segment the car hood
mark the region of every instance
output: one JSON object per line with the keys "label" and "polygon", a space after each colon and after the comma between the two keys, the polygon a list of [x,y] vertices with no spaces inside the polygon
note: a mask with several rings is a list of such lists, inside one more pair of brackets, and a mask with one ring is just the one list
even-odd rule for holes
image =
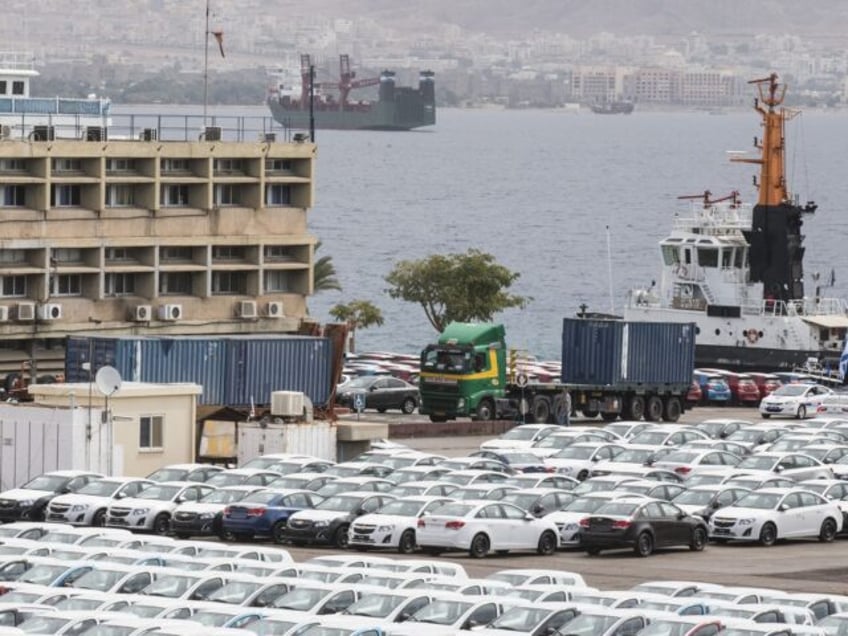
{"label": "car hood", "polygon": [[198,513],[200,514],[210,512],[216,513],[222,511],[228,504],[192,502],[179,505],[175,510],[175,512],[185,512]]}
{"label": "car hood", "polygon": [[770,395],[766,397],[761,401],[765,404],[778,404],[799,403],[807,399],[797,396],[780,396]]}
{"label": "car hood", "polygon": [[557,511],[544,516],[543,519],[557,524],[565,524],[578,523],[582,519],[590,516],[593,513],[564,511]]}
{"label": "car hood", "polygon": [[383,525],[406,525],[415,526],[417,522],[417,518],[397,515],[371,514],[366,514],[357,518],[355,522],[357,525],[364,524],[373,524],[378,526]]}
{"label": "car hood", "polygon": [[704,512],[707,506],[694,504],[676,504],[679,508],[687,513],[687,514],[695,516],[701,516]]}
{"label": "car hood", "polygon": [[78,505],[95,505],[103,503],[104,500],[109,500],[109,497],[91,495],[69,494],[64,494],[51,499],[53,504]]}
{"label": "car hood", "polygon": [[169,509],[175,508],[177,504],[171,501],[130,498],[127,498],[118,500],[109,507],[118,508],[146,508]]}
{"label": "car hood", "polygon": [[294,519],[307,520],[312,522],[321,521],[330,521],[341,518],[347,517],[351,514],[345,511],[319,510],[310,509],[308,510],[300,511],[291,515],[288,520],[296,520]]}
{"label": "car hood", "polygon": [[534,442],[530,440],[516,440],[494,439],[479,444],[481,449],[523,449],[530,448]]}
{"label": "car hood", "polygon": [[54,494],[48,491],[19,488],[18,489],[14,489],[0,493],[0,500],[11,500],[20,501],[32,499],[37,499],[53,495]]}

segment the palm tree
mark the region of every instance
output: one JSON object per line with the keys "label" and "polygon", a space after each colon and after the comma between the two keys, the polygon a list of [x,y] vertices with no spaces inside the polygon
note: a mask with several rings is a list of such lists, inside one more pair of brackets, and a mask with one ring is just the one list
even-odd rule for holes
{"label": "palm tree", "polygon": [[[336,271],[331,256],[324,256],[314,261],[313,268],[313,289],[314,293],[321,291],[334,290],[341,291],[342,287],[337,278]],[[322,243],[319,240],[315,245],[315,253],[321,247]]]}

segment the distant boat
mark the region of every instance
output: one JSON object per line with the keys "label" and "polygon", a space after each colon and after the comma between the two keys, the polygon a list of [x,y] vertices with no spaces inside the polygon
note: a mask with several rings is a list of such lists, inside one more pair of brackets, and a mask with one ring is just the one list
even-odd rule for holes
{"label": "distant boat", "polygon": [[598,114],[629,114],[633,112],[635,106],[633,102],[628,100],[618,100],[614,101],[601,102],[590,105],[592,112]]}

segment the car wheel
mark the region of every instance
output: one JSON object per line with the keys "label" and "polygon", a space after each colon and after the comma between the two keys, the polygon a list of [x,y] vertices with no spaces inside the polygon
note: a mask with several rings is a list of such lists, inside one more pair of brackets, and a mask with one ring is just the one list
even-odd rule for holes
{"label": "car wheel", "polygon": [[415,410],[417,405],[415,400],[410,397],[404,398],[401,408],[402,412],[407,415],[412,414]]}
{"label": "car wheel", "polygon": [[601,548],[595,547],[587,547],[586,550],[587,554],[591,556],[596,556],[600,554],[601,550]]}
{"label": "car wheel", "polygon": [[800,405],[796,413],[796,419],[805,419],[807,413],[806,408],[804,405]]}
{"label": "car wheel", "polygon": [[348,547],[348,532],[349,528],[348,524],[342,524],[335,532],[333,542],[337,548],[344,549]]}
{"label": "car wheel", "polygon": [[777,539],[777,532],[776,527],[773,523],[769,522],[762,527],[759,536],[759,541],[761,545],[768,547],[774,545]]}
{"label": "car wheel", "polygon": [[761,417],[764,419],[769,419],[771,415],[767,413],[761,413]]}
{"label": "car wheel", "polygon": [[414,552],[416,545],[415,532],[409,528],[400,537],[398,548],[399,553],[404,554],[410,554]]}
{"label": "car wheel", "polygon": [[556,550],[558,541],[556,535],[551,531],[544,531],[540,537],[537,546],[537,552],[539,555],[548,556],[554,554]]}
{"label": "car wheel", "polygon": [[831,542],[834,540],[837,533],[837,524],[832,518],[828,518],[823,521],[819,535],[819,540],[822,542]]}
{"label": "car wheel", "polygon": [[637,555],[641,557],[647,557],[652,554],[654,547],[653,537],[647,531],[642,531],[637,538],[634,550]]}
{"label": "car wheel", "polygon": [[189,533],[176,533],[175,536],[180,539],[189,539],[192,535]]}
{"label": "car wheel", "polygon": [[96,527],[104,527],[106,519],[106,509],[98,509],[92,517],[91,526]]}
{"label": "car wheel", "polygon": [[481,533],[474,536],[471,543],[469,551],[470,555],[475,558],[482,558],[486,556],[490,549],[490,539],[484,534]]}
{"label": "car wheel", "polygon": [[576,477],[579,481],[583,481],[588,478],[589,475],[588,470],[584,469],[580,471]]}
{"label": "car wheel", "polygon": [[430,415],[429,418],[432,423],[439,423],[446,422],[448,417],[444,416]]}
{"label": "car wheel", "polygon": [[153,522],[152,529],[153,533],[159,535],[166,535],[170,529],[170,519],[168,513],[160,513],[155,518]]}
{"label": "car wheel", "polygon": [[235,534],[226,530],[222,529],[218,532],[218,536],[221,541],[230,542],[234,542],[237,538]]}
{"label": "car wheel", "polygon": [[707,543],[708,539],[707,531],[703,528],[699,526],[693,530],[691,540],[689,546],[690,550],[695,551],[702,551]]}
{"label": "car wheel", "polygon": [[285,532],[286,522],[287,521],[279,520],[272,526],[271,533],[272,540],[277,544],[282,544],[286,542]]}

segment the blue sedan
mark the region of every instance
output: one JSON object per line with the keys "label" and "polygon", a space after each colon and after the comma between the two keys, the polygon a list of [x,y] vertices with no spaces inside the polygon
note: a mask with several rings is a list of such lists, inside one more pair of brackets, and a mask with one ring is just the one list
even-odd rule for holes
{"label": "blue sedan", "polygon": [[298,511],[313,507],[324,498],[308,490],[264,490],[250,495],[246,499],[230,505],[224,511],[222,522],[223,535],[238,538],[244,537],[255,538],[271,538],[278,543],[282,542],[282,531],[285,527],[290,515]]}

